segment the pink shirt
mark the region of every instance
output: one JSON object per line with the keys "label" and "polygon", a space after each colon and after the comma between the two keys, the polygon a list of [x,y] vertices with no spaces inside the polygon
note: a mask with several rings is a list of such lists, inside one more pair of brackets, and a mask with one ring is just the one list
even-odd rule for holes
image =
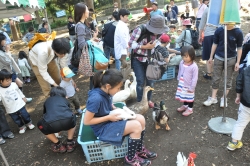
{"label": "pink shirt", "polygon": [[198,6],[198,11],[196,17],[197,18],[201,18],[204,12],[207,7],[207,5],[203,3]]}

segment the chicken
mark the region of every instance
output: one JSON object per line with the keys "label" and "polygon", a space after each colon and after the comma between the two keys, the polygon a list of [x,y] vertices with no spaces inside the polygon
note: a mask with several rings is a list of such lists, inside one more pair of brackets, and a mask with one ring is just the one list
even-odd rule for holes
{"label": "chicken", "polygon": [[130,94],[131,92],[130,97],[131,99],[135,99],[137,96],[136,88],[137,84],[136,77],[135,78],[135,73],[133,72],[132,71],[130,75],[133,77],[133,81],[130,86]]}
{"label": "chicken", "polygon": [[176,161],[177,165],[178,166],[195,166],[194,161],[194,159],[198,156],[194,153],[190,153],[188,159],[186,159],[186,157],[182,154],[184,153],[178,152],[177,159],[177,163]]}

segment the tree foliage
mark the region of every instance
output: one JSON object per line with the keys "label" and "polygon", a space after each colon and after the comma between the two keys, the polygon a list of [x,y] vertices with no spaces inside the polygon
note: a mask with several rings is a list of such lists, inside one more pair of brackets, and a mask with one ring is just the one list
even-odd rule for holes
{"label": "tree foliage", "polygon": [[58,10],[64,10],[71,15],[73,14],[74,6],[75,4],[79,2],[79,0],[46,0],[45,3],[46,3],[46,7],[52,15],[55,15],[55,12]]}

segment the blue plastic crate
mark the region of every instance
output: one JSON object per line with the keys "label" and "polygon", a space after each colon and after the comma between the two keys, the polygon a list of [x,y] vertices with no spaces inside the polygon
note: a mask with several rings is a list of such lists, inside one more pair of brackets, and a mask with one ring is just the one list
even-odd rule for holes
{"label": "blue plastic crate", "polygon": [[168,66],[167,69],[160,80],[157,81],[160,81],[167,80],[175,78],[175,67],[177,66]]}
{"label": "blue plastic crate", "polygon": [[[93,132],[90,126],[86,126],[82,123],[80,125],[80,127],[77,141],[82,147],[84,153],[86,157],[87,162],[89,163],[101,161],[105,160],[109,160],[117,158],[121,158],[125,156],[127,152],[128,146],[128,137],[125,137],[125,138],[121,147],[118,147],[104,142],[99,140],[95,137]],[[84,142],[84,140],[83,142],[84,136],[92,137],[92,140]],[[84,114],[83,112],[81,120],[83,123]]]}

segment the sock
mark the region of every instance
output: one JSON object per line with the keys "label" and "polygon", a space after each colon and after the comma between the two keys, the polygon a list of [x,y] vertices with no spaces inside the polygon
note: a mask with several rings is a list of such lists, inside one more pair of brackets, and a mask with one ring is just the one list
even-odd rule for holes
{"label": "sock", "polygon": [[59,145],[61,143],[59,139],[57,143],[54,144]]}
{"label": "sock", "polygon": [[235,141],[230,141],[235,145],[239,144],[238,143],[238,141],[234,142]]}
{"label": "sock", "polygon": [[130,162],[134,157],[137,149],[137,147],[140,141],[140,139],[133,139],[129,137],[128,140],[128,149],[127,158]]}
{"label": "sock", "polygon": [[188,110],[192,110],[191,111],[194,109],[189,107],[188,106]]}
{"label": "sock", "polygon": [[72,139],[67,139],[67,142],[72,142],[74,140]]}
{"label": "sock", "polygon": [[142,150],[144,137],[145,133],[145,129],[141,132],[141,136],[140,141],[137,148],[137,152],[141,152]]}

